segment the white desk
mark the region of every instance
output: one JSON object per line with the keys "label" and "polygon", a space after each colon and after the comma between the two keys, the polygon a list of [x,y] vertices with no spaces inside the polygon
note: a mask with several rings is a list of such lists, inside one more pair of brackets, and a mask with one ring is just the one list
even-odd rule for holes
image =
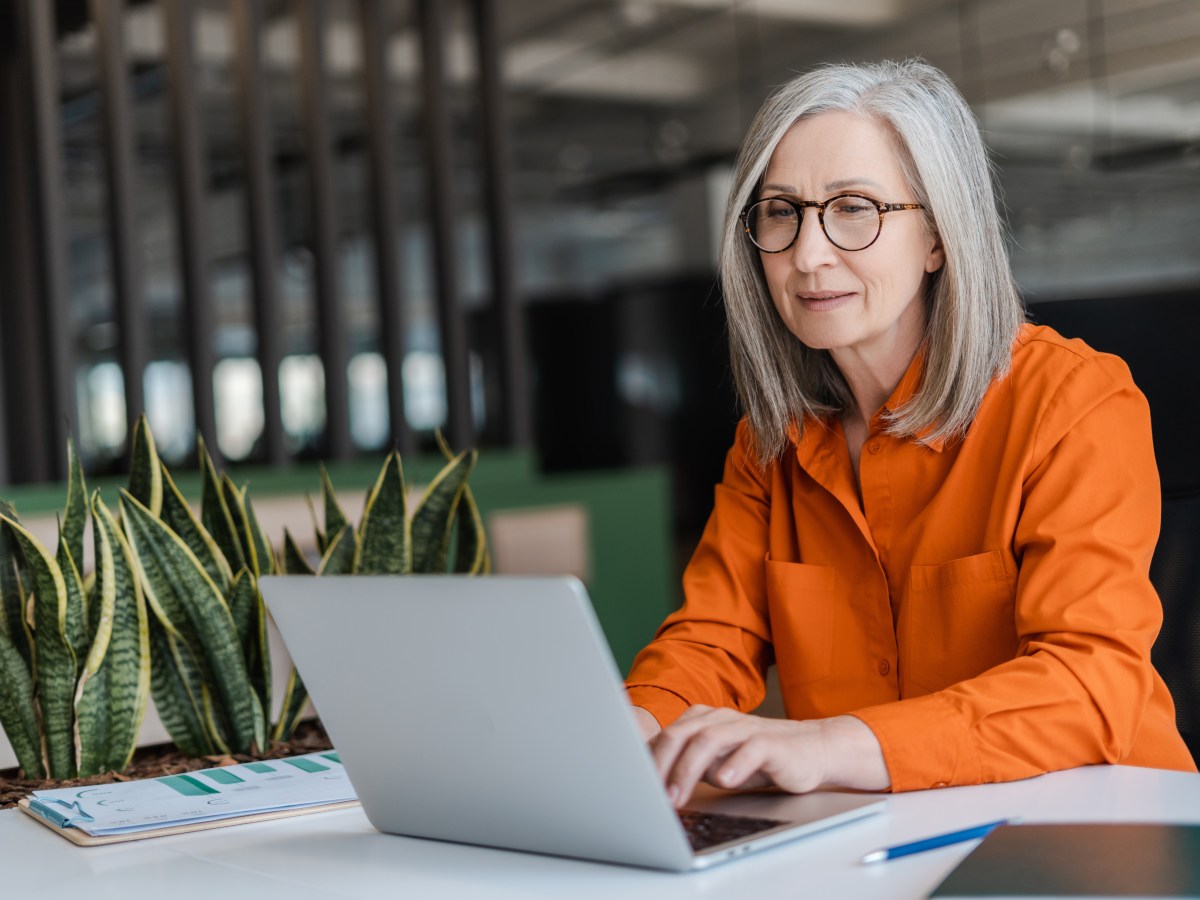
{"label": "white desk", "polygon": [[682,875],[383,835],[373,829],[358,809],[109,846],[78,848],[14,809],[0,814],[0,844],[4,857],[4,897],[57,896],[138,900],[164,897],[204,900],[340,898],[609,898],[659,900],[702,897],[771,898],[924,898],[974,845],[970,842],[872,866],[861,866],[857,859],[870,849],[1004,817],[1021,816],[1025,822],[1070,821],[1147,821],[1200,823],[1200,775],[1104,766],[1072,770],[1015,783],[919,792],[890,797],[887,812],[701,873]]}

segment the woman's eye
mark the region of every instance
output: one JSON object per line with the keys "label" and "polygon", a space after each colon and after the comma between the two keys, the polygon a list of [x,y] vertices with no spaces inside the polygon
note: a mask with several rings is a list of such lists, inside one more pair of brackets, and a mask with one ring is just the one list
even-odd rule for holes
{"label": "woman's eye", "polygon": [[767,210],[767,214],[770,218],[777,219],[790,219],[796,217],[796,210],[788,204],[781,203],[777,204],[770,204]]}
{"label": "woman's eye", "polygon": [[840,216],[851,217],[863,216],[876,213],[875,207],[864,201],[856,199],[847,199],[838,201],[830,207],[831,211]]}

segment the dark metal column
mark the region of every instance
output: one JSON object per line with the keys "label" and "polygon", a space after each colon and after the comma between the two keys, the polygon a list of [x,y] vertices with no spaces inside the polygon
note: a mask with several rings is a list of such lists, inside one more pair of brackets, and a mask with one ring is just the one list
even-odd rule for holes
{"label": "dark metal column", "polygon": [[455,208],[452,151],[451,113],[446,88],[444,53],[445,29],[443,0],[418,0],[417,7],[420,23],[426,148],[430,190],[429,211],[433,242],[433,269],[438,298],[440,337],[445,376],[447,406],[446,435],[452,447],[463,448],[472,445],[475,437],[471,412],[466,328],[460,302],[456,267],[458,262],[452,212]]}
{"label": "dark metal column", "polygon": [[248,238],[247,265],[252,287],[258,363],[261,371],[264,416],[263,449],[266,462],[277,465],[287,462],[282,423],[279,369],[283,354],[278,274],[278,226],[274,207],[275,181],[271,159],[270,112],[265,91],[261,46],[263,16],[261,0],[234,0],[233,7],[237,48],[237,74],[242,141]]}
{"label": "dark metal column", "polygon": [[327,8],[323,0],[295,0],[294,7],[299,20],[305,125],[307,136],[309,186],[312,197],[311,236],[313,253],[319,351],[324,367],[326,411],[325,453],[331,459],[348,459],[353,453],[349,428],[348,356],[346,332],[339,288],[338,210],[335,199],[329,95],[329,76],[326,65],[324,41],[327,35]]}
{"label": "dark metal column", "polygon": [[394,120],[390,108],[390,81],[388,73],[387,51],[391,32],[383,0],[360,0],[361,24],[372,188],[370,194],[370,206],[375,243],[376,292],[378,303],[380,349],[386,364],[389,418],[393,442],[403,456],[415,450],[415,440],[405,416],[402,368],[406,346],[397,249],[399,223],[396,211],[396,179],[393,171],[395,148],[393,137]]}
{"label": "dark metal column", "polygon": [[175,143],[175,182],[179,217],[178,232],[187,354],[191,371],[193,409],[197,431],[214,453],[217,448],[213,379],[214,359],[214,332],[209,273],[208,219],[206,206],[207,176],[199,98],[196,86],[196,64],[194,48],[194,5],[191,0],[164,0],[170,88],[170,111]]}
{"label": "dark metal column", "polygon": [[526,447],[532,440],[531,400],[527,376],[527,358],[522,307],[515,287],[512,202],[509,174],[510,159],[508,145],[499,29],[497,0],[471,0],[476,27],[483,120],[485,186],[492,299],[500,326],[500,366],[501,408],[504,412],[502,438],[509,446]]}
{"label": "dark metal column", "polygon": [[144,374],[147,362],[147,340],[141,268],[138,257],[134,216],[134,139],[131,118],[131,100],[123,33],[125,4],[122,0],[90,0],[91,15],[97,30],[103,104],[103,121],[107,175],[107,203],[113,291],[119,335],[119,360],[123,372],[127,422],[131,425],[144,411]]}
{"label": "dark metal column", "polygon": [[28,58],[31,124],[30,137],[33,184],[34,239],[39,297],[42,367],[46,381],[44,393],[47,402],[44,429],[51,445],[47,460],[50,477],[66,478],[66,441],[69,434],[79,441],[74,380],[75,363],[74,330],[65,283],[67,267],[63,208],[59,86],[54,3],[26,0],[21,5],[21,36]]}

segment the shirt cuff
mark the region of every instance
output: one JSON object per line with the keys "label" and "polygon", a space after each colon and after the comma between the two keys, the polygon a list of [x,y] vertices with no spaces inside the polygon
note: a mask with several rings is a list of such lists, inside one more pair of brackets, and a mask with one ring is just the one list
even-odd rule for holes
{"label": "shirt cuff", "polygon": [[690,705],[686,700],[671,691],[653,686],[630,686],[627,691],[629,700],[632,705],[645,709],[653,715],[661,727],[665,728],[681,715]]}
{"label": "shirt cuff", "polygon": [[946,698],[937,694],[873,706],[850,713],[871,728],[881,747],[891,780],[891,789],[895,792],[981,783],[990,783],[993,779],[984,776],[982,763],[965,721]]}

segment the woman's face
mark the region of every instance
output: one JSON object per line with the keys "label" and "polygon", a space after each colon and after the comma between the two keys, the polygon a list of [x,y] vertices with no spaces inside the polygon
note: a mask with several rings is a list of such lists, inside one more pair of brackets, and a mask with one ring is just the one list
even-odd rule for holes
{"label": "woman's face", "polygon": [[[811,348],[832,350],[836,361],[844,351],[856,352],[865,359],[892,358],[901,353],[911,360],[925,330],[925,295],[929,274],[940,268],[945,260],[940,243],[924,230],[921,211],[886,212],[878,239],[866,249],[851,252],[839,249],[824,236],[815,208],[805,208],[796,243],[780,253],[759,253],[769,293],[783,322],[798,339]],[[902,174],[891,133],[884,125],[856,113],[836,111],[801,120],[788,131],[773,152],[758,199],[770,197],[823,201],[845,192],[859,193],[886,203],[916,202]]]}

